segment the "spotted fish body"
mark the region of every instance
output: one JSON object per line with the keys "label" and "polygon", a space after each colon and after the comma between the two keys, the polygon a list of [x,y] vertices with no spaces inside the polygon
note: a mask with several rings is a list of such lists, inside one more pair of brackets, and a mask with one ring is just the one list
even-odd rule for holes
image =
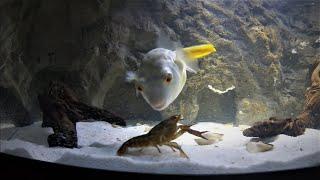
{"label": "spotted fish body", "polygon": [[212,44],[207,44],[205,45],[194,46],[174,51],[162,48],[157,48],[150,51],[143,58],[138,71],[134,72],[131,71],[127,73],[127,80],[134,83],[137,91],[137,94],[141,94],[148,104],[155,110],[159,111],[163,110],[169,106],[178,96],[181,92],[186,82],[187,75],[186,71],[188,71],[196,73],[198,69],[198,64],[196,60],[197,59],[216,51]]}

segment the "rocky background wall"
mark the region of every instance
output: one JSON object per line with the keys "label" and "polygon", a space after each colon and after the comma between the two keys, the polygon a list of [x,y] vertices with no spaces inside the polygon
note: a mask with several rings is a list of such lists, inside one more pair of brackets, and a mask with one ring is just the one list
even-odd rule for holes
{"label": "rocky background wall", "polygon": [[[302,109],[309,65],[320,57],[320,11],[320,1],[316,0],[226,0],[222,1],[208,0],[179,0],[175,1],[153,0],[1,0],[0,4],[0,122],[14,121],[16,125],[25,125],[41,118],[36,95],[43,90],[51,80],[59,80],[68,84],[77,94],[83,102],[113,111],[128,119],[159,120],[166,116],[180,112],[190,121],[208,121],[247,124],[272,116],[293,116],[298,114]],[[157,41],[164,32],[172,41],[180,41],[184,47],[211,41],[217,48],[217,53],[199,61],[201,70],[196,74],[189,74],[186,86],[176,101],[163,112],[156,112],[140,97],[136,97],[133,85],[125,82],[124,77],[126,70],[135,70],[141,59],[141,54],[157,47]],[[235,89],[221,95],[209,89],[208,84],[221,91],[235,85]]]}

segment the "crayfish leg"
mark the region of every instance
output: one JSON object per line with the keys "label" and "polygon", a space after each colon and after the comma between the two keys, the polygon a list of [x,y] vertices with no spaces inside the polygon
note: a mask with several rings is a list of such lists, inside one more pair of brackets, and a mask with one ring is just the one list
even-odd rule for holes
{"label": "crayfish leg", "polygon": [[171,147],[173,149],[174,148],[180,151],[180,155],[181,157],[185,157],[185,158],[189,159],[189,157],[187,155],[182,149],[176,142],[169,142],[163,145],[165,145]]}
{"label": "crayfish leg", "polygon": [[155,144],[154,148],[155,146],[160,154],[161,152],[160,148],[156,145]]}
{"label": "crayfish leg", "polygon": [[176,152],[174,148],[170,146],[169,147],[173,150],[171,151]]}

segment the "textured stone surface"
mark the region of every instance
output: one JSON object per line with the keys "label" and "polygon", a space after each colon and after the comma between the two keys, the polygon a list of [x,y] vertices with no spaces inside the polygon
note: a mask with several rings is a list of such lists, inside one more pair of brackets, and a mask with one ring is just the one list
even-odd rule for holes
{"label": "textured stone surface", "polygon": [[[167,1],[135,0],[127,1],[93,0],[48,1],[34,0],[30,1],[14,0],[4,0],[0,4],[0,87],[9,89],[16,97],[17,104],[21,104],[33,115],[39,114],[36,96],[51,80],[59,80],[68,84],[79,96],[81,101],[119,113],[130,119],[159,120],[180,111],[188,120],[199,121],[232,122],[248,124],[274,115],[281,116],[296,116],[303,107],[303,95],[308,84],[306,80],[309,65],[320,57],[319,47],[320,42],[319,1],[315,0],[301,1],[296,0],[212,1]],[[196,74],[190,73],[184,90],[174,103],[162,112],[153,111],[141,97],[136,97],[134,87],[123,80],[126,69],[135,70],[141,58],[141,54],[155,48],[162,32],[173,41],[180,41],[183,46],[193,45],[205,42],[212,42],[217,48],[217,53],[199,61],[202,70]],[[208,84],[217,89],[223,90],[234,85],[236,89],[220,96],[207,88]]]}

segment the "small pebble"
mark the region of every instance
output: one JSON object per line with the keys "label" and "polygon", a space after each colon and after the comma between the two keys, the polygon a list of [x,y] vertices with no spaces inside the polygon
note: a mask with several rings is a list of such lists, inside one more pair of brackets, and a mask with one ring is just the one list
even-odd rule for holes
{"label": "small pebble", "polygon": [[148,132],[153,128],[147,125],[145,125],[144,132]]}
{"label": "small pebble", "polygon": [[240,131],[244,131],[246,129],[251,127],[247,125],[239,125],[239,127]]}
{"label": "small pebble", "polygon": [[118,128],[121,127],[115,124],[111,124],[112,127],[114,128]]}

